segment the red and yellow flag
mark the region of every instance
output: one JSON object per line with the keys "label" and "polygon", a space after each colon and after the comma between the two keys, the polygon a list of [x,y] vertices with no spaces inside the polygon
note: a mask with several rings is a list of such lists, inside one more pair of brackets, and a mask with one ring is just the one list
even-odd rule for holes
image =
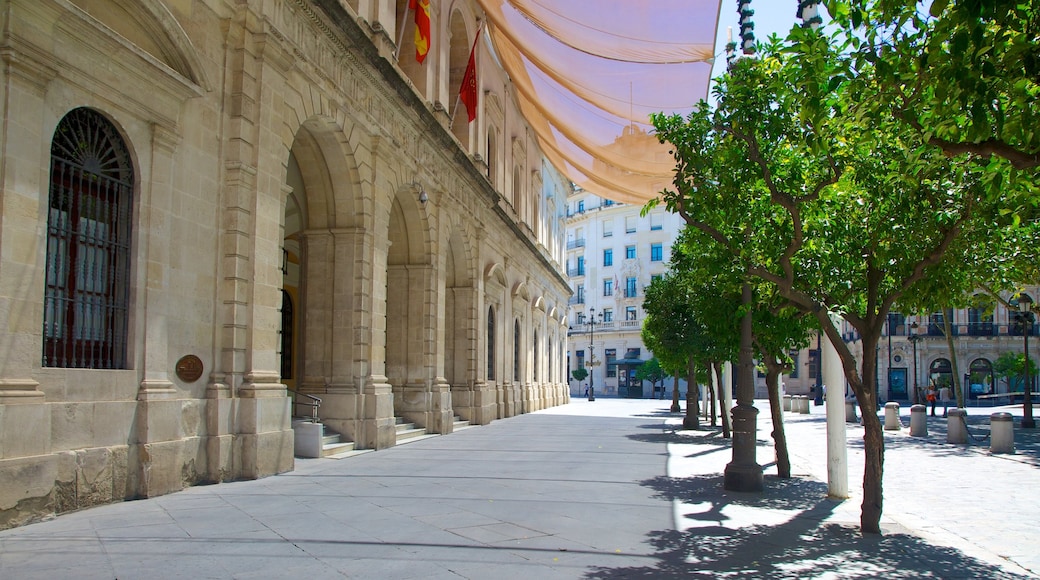
{"label": "red and yellow flag", "polygon": [[430,0],[409,0],[409,8],[414,12],[415,28],[415,34],[414,38],[416,53],[416,59],[419,63],[423,62],[430,48],[431,29],[430,20]]}
{"label": "red and yellow flag", "polygon": [[469,57],[468,63],[462,81],[459,94],[460,101],[466,106],[469,122],[474,121],[477,114],[478,96],[475,59],[477,40],[479,37],[481,29],[478,29]]}

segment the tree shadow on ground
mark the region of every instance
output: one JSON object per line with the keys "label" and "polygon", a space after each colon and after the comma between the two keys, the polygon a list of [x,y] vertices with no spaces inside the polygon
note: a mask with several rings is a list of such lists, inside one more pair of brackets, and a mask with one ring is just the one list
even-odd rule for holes
{"label": "tree shadow on ground", "polygon": [[675,429],[658,424],[640,426],[657,432],[629,434],[625,437],[634,441],[650,443],[690,443],[726,446],[731,445],[731,439],[723,438],[721,429],[713,428],[703,428],[699,430],[684,430],[679,426]]}
{"label": "tree shadow on ground", "polygon": [[[944,546],[933,545],[900,530],[888,530],[882,535],[863,535],[855,523],[841,524],[824,521],[840,503],[826,498],[827,485],[810,479],[798,478],[786,479],[768,478],[763,493],[739,493],[722,490],[723,475],[711,475],[686,478],[657,477],[641,483],[655,491],[658,497],[697,505],[702,511],[685,517],[680,527],[689,527],[684,531],[667,530],[650,532],[646,541],[656,549],[657,562],[647,566],[616,568],[598,566],[586,573],[586,578],[610,580],[621,578],[698,578],[743,577],[782,579],[831,577],[848,578],[1026,578]],[[735,525],[726,512],[743,513],[743,519],[748,519],[747,510],[757,508],[785,514],[780,524]]]}

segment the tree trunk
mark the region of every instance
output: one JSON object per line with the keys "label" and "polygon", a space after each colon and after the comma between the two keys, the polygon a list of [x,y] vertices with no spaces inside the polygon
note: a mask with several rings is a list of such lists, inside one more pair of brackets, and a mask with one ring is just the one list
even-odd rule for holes
{"label": "tree trunk", "polygon": [[[728,387],[722,383],[722,363],[718,362],[714,364],[719,387],[716,391],[719,412],[721,418],[723,433],[723,438],[731,438],[731,433],[730,420],[728,410],[725,408],[723,390]],[[714,412],[715,401],[713,401],[713,414]]]}
{"label": "tree trunk", "polygon": [[[880,522],[883,505],[883,485],[884,438],[878,412],[875,387],[877,356],[877,349],[882,327],[876,322],[885,316],[870,316],[859,329],[861,335],[862,357],[858,370],[856,360],[826,311],[820,310],[815,313],[818,321],[839,354],[845,376],[856,397],[863,418],[864,434],[864,451],[863,502],[861,506],[861,533],[880,533]],[[838,387],[832,386],[838,393],[843,391]]]}
{"label": "tree trunk", "polygon": [[670,412],[680,412],[679,395],[680,397],[679,388],[679,378],[677,372],[674,378],[672,397],[672,402],[670,408]]}
{"label": "tree trunk", "polygon": [[780,393],[779,382],[782,366],[770,361],[767,356],[765,362],[767,369],[766,382],[773,426],[772,436],[774,440],[774,445],[778,477],[786,479],[791,477],[791,467],[783,421],[783,412]]}
{"label": "tree trunk", "polygon": [[846,373],[858,401],[863,418],[864,434],[864,451],[865,457],[863,487],[863,500],[861,508],[861,533],[881,533],[880,522],[883,506],[883,485],[884,440],[881,422],[878,415],[876,394],[872,386],[876,376],[877,343],[880,336],[863,336],[863,358],[860,374],[862,381],[854,381]]}
{"label": "tree trunk", "polygon": [[951,325],[949,318],[944,309],[943,314],[943,328],[949,352],[951,365],[951,387],[955,395],[956,403],[958,408],[965,408],[964,394],[959,377],[958,367],[958,363]]}
{"label": "tree trunk", "polygon": [[697,397],[693,394],[697,392],[696,369],[696,362],[691,356],[688,362],[688,376],[687,380],[688,384],[686,402],[686,411],[683,423],[684,429],[694,430],[699,429],[699,405]]}

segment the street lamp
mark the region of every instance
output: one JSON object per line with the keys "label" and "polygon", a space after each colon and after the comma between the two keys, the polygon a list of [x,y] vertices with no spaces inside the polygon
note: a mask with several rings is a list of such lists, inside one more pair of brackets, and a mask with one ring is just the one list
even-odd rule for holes
{"label": "street lamp", "polygon": [[1033,300],[1027,295],[1023,293],[1018,297],[1018,305],[1019,311],[1016,316],[1016,320],[1022,330],[1024,342],[1024,363],[1023,367],[1024,385],[1023,411],[1022,428],[1035,428],[1032,410],[1030,378],[1029,376],[1030,366],[1028,343],[1028,337],[1031,330],[1033,315],[1030,310]]}
{"label": "street lamp", "polygon": [[914,375],[913,386],[914,391],[913,398],[914,404],[922,403],[919,392],[918,379],[918,367],[917,344],[922,338],[917,332],[919,327],[918,323],[916,321],[911,324],[912,333],[908,337],[912,344],[913,348]]}
{"label": "street lamp", "polygon": [[590,329],[589,362],[586,364],[590,367],[589,378],[589,382],[588,401],[595,401],[594,390],[594,333],[595,327],[598,322],[602,322],[602,314],[599,314],[601,320],[597,321],[595,313],[595,308],[589,308],[589,319],[587,323]]}

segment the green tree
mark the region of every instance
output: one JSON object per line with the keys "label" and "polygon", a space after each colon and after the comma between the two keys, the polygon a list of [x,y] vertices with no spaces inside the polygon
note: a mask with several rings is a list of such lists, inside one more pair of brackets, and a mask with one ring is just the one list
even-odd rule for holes
{"label": "green tree", "polygon": [[[996,376],[1007,381],[1009,392],[1024,392],[1024,385],[1026,365],[1025,357],[1022,353],[1005,352],[993,362],[993,370]],[[1028,365],[1029,377],[1037,377],[1037,364],[1030,358]]]}
{"label": "green tree", "polygon": [[1040,0],[933,0],[929,2],[906,0],[828,0],[824,2],[840,35],[848,40],[854,67],[856,82],[865,77],[878,88],[871,90],[878,98],[857,102],[861,114],[877,117],[896,117],[917,131],[924,142],[951,155],[967,153],[987,158],[995,157],[1021,171],[1007,174],[1016,179],[1031,180],[1040,164],[1040,83],[1040,53],[1035,49],[1040,32]]}
{"label": "green tree", "polygon": [[664,379],[669,376],[662,368],[659,359],[655,356],[641,364],[635,372],[636,379],[640,381],[647,381],[651,382],[652,388],[652,392],[656,392],[658,382],[661,382],[663,388]]}
{"label": "green tree", "polygon": [[[641,333],[644,343],[661,361],[662,366],[677,377],[688,372],[694,358],[707,339],[703,328],[694,316],[688,300],[688,295],[682,281],[669,273],[663,277],[652,281],[645,291],[643,307],[647,314],[643,322]],[[695,398],[691,409],[691,393],[695,388],[687,388],[687,406],[684,427],[688,429],[699,429],[698,405]],[[678,411],[678,390],[676,385],[673,394],[672,412]],[[695,377],[689,377],[687,385],[695,385]]]}
{"label": "green tree", "polygon": [[589,372],[586,368],[582,367],[576,369],[572,371],[572,377],[576,380],[580,382],[585,380],[589,376]]}
{"label": "green tree", "polygon": [[[892,306],[912,294],[919,304],[943,304],[929,280],[941,264],[951,274],[944,279],[963,293],[969,279],[953,275],[969,253],[974,263],[976,242],[991,232],[1006,206],[991,186],[992,168],[963,156],[950,157],[928,145],[919,130],[893,117],[865,117],[856,106],[883,93],[871,69],[842,54],[835,41],[808,29],[793,29],[786,44],[775,42],[762,47],[760,59],[740,59],[716,85],[717,108],[713,111],[703,106],[687,118],[655,116],[655,125],[660,138],[672,145],[678,168],[673,190],[663,192],[662,201],[725,250],[737,267],[774,288],[777,295],[802,312],[812,316],[837,349],[846,378],[863,413],[865,462],[861,527],[866,533],[879,533],[883,501],[882,481],[884,444],[874,389],[878,340]],[[861,336],[861,355],[858,361],[829,318],[829,312],[839,313]]]}

